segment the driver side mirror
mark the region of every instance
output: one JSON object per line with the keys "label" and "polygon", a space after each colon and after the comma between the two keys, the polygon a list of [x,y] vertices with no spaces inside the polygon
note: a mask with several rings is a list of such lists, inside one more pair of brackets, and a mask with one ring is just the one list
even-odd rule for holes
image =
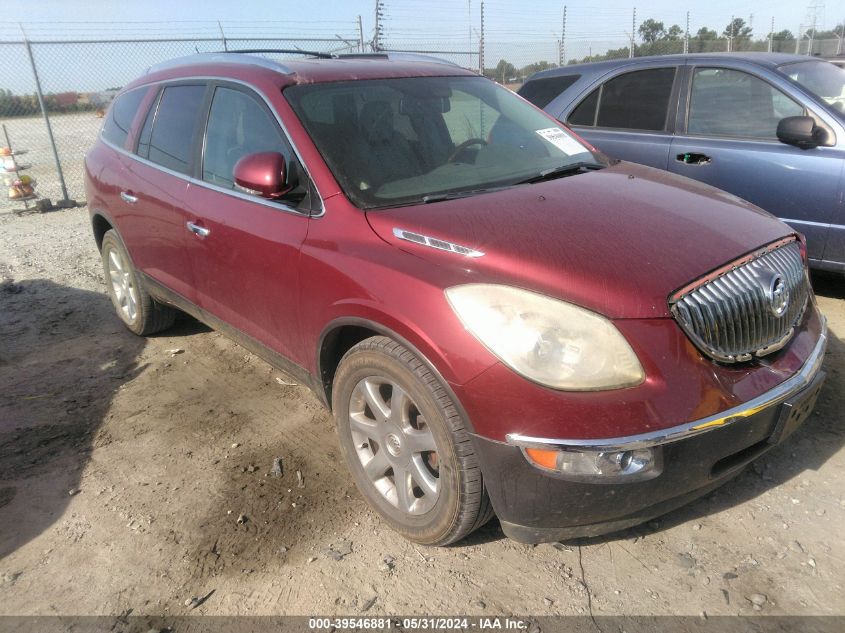
{"label": "driver side mirror", "polygon": [[280,197],[289,192],[293,187],[287,183],[286,161],[283,155],[277,152],[259,152],[244,156],[238,160],[233,169],[233,178],[237,186],[264,198],[275,199]]}
{"label": "driver side mirror", "polygon": [[817,125],[814,119],[809,116],[794,116],[787,117],[779,121],[777,128],[777,137],[783,143],[796,146],[802,149],[811,149],[821,145],[828,144],[828,133],[826,129]]}

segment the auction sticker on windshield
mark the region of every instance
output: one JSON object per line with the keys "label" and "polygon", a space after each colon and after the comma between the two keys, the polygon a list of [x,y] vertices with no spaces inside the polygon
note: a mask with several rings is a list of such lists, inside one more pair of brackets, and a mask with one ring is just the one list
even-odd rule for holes
{"label": "auction sticker on windshield", "polygon": [[537,130],[536,131],[537,134],[569,156],[586,152],[586,148],[573,138],[567,134],[560,128],[553,127]]}

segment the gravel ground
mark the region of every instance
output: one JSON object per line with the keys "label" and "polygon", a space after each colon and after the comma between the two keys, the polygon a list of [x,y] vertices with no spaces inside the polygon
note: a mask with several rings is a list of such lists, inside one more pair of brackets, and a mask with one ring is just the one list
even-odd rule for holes
{"label": "gravel ground", "polygon": [[[829,377],[815,413],[802,429],[731,483],[699,501],[647,525],[604,538],[532,547],[508,541],[495,521],[462,543],[442,549],[416,547],[391,532],[367,507],[345,471],[330,417],[312,394],[223,337],[186,317],[168,333],[142,340],[127,332],[113,313],[105,291],[85,209],[19,217],[0,214],[0,586],[0,614],[361,614],[528,614],[845,615],[845,449],[843,374],[845,370],[845,283],[840,277],[814,278],[821,308],[828,317],[833,338],[825,364]],[[279,478],[269,473],[277,456],[285,469]]]}

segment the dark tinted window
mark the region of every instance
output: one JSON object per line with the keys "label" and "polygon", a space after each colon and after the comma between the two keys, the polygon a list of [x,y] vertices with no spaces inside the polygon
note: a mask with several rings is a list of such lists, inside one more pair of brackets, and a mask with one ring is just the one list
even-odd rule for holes
{"label": "dark tinted window", "polygon": [[205,90],[204,85],[180,85],[166,87],[161,95],[154,119],[147,156],[152,161],[164,167],[187,174],[192,150],[192,141]]}
{"label": "dark tinted window", "polygon": [[666,121],[675,73],[675,68],[660,68],[631,72],[618,76],[603,84],[598,92],[594,91],[573,113],[569,121],[572,125],[593,125],[590,116],[598,106],[598,115],[595,120],[595,126],[600,127],[658,131],[665,129]]}
{"label": "dark tinted window", "polygon": [[203,162],[203,180],[228,188],[234,188],[233,169],[238,160],[248,154],[271,151],[281,153],[289,159],[291,155],[288,145],[283,138],[278,125],[264,107],[253,98],[242,91],[219,87],[215,91],[209,116]]}
{"label": "dark tinted window", "polygon": [[693,134],[764,138],[775,139],[778,122],[785,117],[803,115],[803,107],[765,81],[742,71],[720,68],[696,68],[693,79],[688,120],[688,133]]}
{"label": "dark tinted window", "polygon": [[111,108],[104,122],[102,130],[103,138],[119,147],[123,147],[129,132],[132,123],[140,105],[148,89],[146,86],[132,90],[117,97]]}
{"label": "dark tinted window", "polygon": [[569,75],[548,77],[532,80],[523,85],[517,93],[538,107],[543,108],[547,105],[579,79],[580,75]]}
{"label": "dark tinted window", "polygon": [[575,109],[570,115],[568,121],[569,125],[593,126],[595,123],[595,116],[599,95],[601,88],[597,88],[590,93]]}

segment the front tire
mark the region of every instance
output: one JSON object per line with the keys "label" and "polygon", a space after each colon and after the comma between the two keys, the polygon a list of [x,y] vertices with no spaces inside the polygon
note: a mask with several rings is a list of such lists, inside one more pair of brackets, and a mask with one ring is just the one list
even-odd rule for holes
{"label": "front tire", "polygon": [[364,340],[350,349],[341,360],[334,379],[332,394],[333,411],[344,456],[359,489],[369,503],[391,527],[410,540],[425,545],[445,545],[458,541],[488,521],[493,513],[483,482],[480,468],[463,418],[439,380],[415,354],[391,339],[380,336]]}
{"label": "front tire", "polygon": [[116,232],[112,229],[106,232],[102,241],[101,254],[108,292],[118,316],[128,329],[138,335],[144,336],[164,330],[172,326],[174,322],[176,311],[172,308],[154,300],[144,288],[127,250]]}

